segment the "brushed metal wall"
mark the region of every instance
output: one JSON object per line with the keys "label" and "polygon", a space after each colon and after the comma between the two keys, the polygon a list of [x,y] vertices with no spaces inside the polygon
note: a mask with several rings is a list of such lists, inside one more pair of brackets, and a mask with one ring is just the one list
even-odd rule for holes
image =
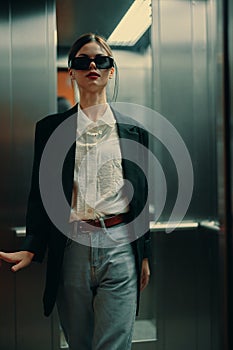
{"label": "brushed metal wall", "polygon": [[[194,190],[191,204],[185,219],[198,220],[217,218],[217,205],[216,156],[216,133],[215,124],[216,112],[215,101],[216,93],[215,89],[216,63],[215,49],[216,41],[215,37],[216,23],[215,2],[211,0],[202,1],[180,0],[153,0],[153,5],[152,50],[154,66],[153,81],[153,108],[159,112],[170,121],[180,134],[186,145],[191,156],[194,172]],[[173,163],[167,155],[165,149],[161,149],[159,156],[166,176],[168,191],[166,206],[161,218],[165,222],[169,217],[177,196],[178,186],[176,170]],[[160,186],[160,178],[155,184],[155,188]]]}
{"label": "brushed metal wall", "polygon": [[220,58],[219,61],[219,83],[222,88],[219,95],[220,99],[218,120],[219,130],[223,131],[219,133],[219,172],[221,175],[219,183],[219,206],[222,224],[221,247],[221,253],[225,258],[221,265],[221,271],[225,271],[223,279],[225,283],[225,288],[223,292],[224,301],[222,304],[222,313],[224,317],[224,321],[221,328],[225,341],[224,345],[226,349],[232,349],[233,345],[233,336],[232,332],[233,322],[233,237],[233,223],[232,219],[233,209],[233,183],[232,179],[233,169],[233,92],[233,4],[231,0],[227,0],[218,3],[219,13],[223,14],[219,18],[218,37]]}
{"label": "brushed metal wall", "polygon": [[[228,15],[229,13],[228,22],[228,31],[229,35],[228,39],[229,49],[229,63],[230,67],[229,78],[230,79],[229,84],[230,108],[229,112],[230,116],[230,128],[231,132],[230,136],[230,140],[231,148],[230,146],[231,162],[230,172],[231,178],[231,208],[230,219],[233,215],[233,180],[232,176],[233,172],[233,141],[232,143],[233,135],[233,97],[232,99],[233,93],[233,3],[229,0],[229,8]],[[232,332],[233,324],[233,253],[232,255],[233,249],[233,240],[232,219],[231,222],[231,229],[229,233],[229,257],[230,255],[229,264],[229,281],[230,279],[229,288],[229,294],[231,297],[229,306],[230,312],[230,316],[229,329],[230,339],[229,341],[230,347],[233,347],[233,336]]]}
{"label": "brushed metal wall", "polygon": [[[37,2],[9,0],[0,3],[0,77],[1,104],[0,119],[0,162],[1,166],[0,179],[0,249],[11,251],[20,247],[21,239],[16,237],[12,227],[25,225],[25,213],[30,184],[35,121],[56,110],[56,29],[55,2],[51,0],[35,1]],[[5,350],[50,349],[52,341],[51,334],[52,325],[50,320],[44,318],[42,309],[41,298],[44,275],[44,265],[29,268],[16,275],[10,272],[9,265],[3,264],[0,274],[0,348]]]}
{"label": "brushed metal wall", "polygon": [[[222,8],[224,2],[213,0],[187,1],[173,0],[153,0],[152,48],[153,62],[153,107],[173,124],[183,139],[191,156],[194,173],[194,188],[192,201],[185,218],[199,223],[205,220],[213,220],[217,222],[226,214],[225,210],[223,161],[225,156],[222,143],[224,141],[222,100],[224,93],[222,84],[223,62],[223,50],[222,43],[223,35]],[[158,337],[157,348],[164,350],[209,349],[225,349],[223,325],[228,316],[224,312],[225,296],[224,276],[226,266],[224,265],[226,244],[225,233],[218,231],[218,225],[211,230],[199,228],[193,231],[175,231],[168,235],[161,233],[159,237],[156,236],[155,269],[158,273],[156,292]],[[158,153],[159,158],[166,176],[168,191],[166,206],[159,220],[167,222],[175,202],[178,187],[176,170],[165,149],[160,146]],[[155,176],[155,197],[154,202],[156,211],[156,188],[160,188],[160,179]]]}

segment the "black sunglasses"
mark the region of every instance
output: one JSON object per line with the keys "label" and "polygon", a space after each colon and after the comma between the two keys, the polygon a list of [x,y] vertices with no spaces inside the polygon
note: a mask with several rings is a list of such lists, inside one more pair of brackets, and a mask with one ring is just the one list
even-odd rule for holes
{"label": "black sunglasses", "polygon": [[101,69],[108,69],[114,66],[114,61],[112,57],[108,56],[97,56],[93,59],[85,56],[83,57],[77,57],[73,58],[70,62],[70,68],[72,68],[78,70],[88,70],[90,66],[91,62],[94,62],[96,66],[96,68]]}

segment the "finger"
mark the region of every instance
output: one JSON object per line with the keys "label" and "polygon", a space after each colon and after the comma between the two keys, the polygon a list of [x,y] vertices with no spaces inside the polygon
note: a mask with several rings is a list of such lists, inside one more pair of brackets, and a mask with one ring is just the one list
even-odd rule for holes
{"label": "finger", "polygon": [[142,291],[144,288],[144,279],[142,276],[140,283],[140,290]]}
{"label": "finger", "polygon": [[140,291],[143,291],[144,290],[146,286],[144,282],[142,282],[140,287]]}
{"label": "finger", "polygon": [[0,252],[0,259],[1,259],[7,262],[12,263],[17,262],[18,259],[16,259],[15,253],[10,253]]}
{"label": "finger", "polygon": [[142,285],[141,287],[141,291],[143,291],[147,286],[149,281],[145,281]]}
{"label": "finger", "polygon": [[145,289],[149,282],[149,275],[145,274],[143,274],[141,278],[140,289],[142,291]]}
{"label": "finger", "polygon": [[14,272],[16,272],[27,266],[29,264],[28,260],[27,262],[24,260],[22,260],[16,264],[13,266],[12,266],[11,270]]}

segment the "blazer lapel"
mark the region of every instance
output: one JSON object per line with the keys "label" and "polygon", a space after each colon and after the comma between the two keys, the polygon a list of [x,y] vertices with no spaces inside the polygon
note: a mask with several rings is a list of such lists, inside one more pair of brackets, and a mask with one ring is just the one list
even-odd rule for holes
{"label": "blazer lapel", "polygon": [[72,199],[73,185],[74,175],[75,155],[76,145],[75,138],[76,140],[77,119],[77,105],[72,108],[72,112],[68,117],[68,118],[72,118],[72,120],[70,124],[68,132],[70,133],[71,137],[71,139],[75,141],[74,142],[71,146],[64,161],[62,176],[63,187],[66,198],[69,204],[71,204]]}

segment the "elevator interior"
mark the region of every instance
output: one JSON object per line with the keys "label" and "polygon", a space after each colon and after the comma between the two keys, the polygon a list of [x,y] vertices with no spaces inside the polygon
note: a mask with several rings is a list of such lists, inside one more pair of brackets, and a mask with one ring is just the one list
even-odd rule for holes
{"label": "elevator interior", "polygon": [[[142,295],[141,310],[136,322],[133,349],[154,350],[228,350],[226,306],[226,246],[227,240],[226,213],[225,152],[224,117],[225,88],[223,84],[224,70],[224,4],[228,4],[229,28],[232,24],[233,5],[226,1],[208,0],[197,1],[185,0],[152,0],[152,25],[134,47],[112,47],[117,60],[120,74],[119,102],[138,104],[157,111],[171,122],[183,139],[191,156],[194,175],[194,186],[192,200],[183,221],[182,225],[167,235],[163,225],[168,221],[177,196],[178,186],[176,168],[166,148],[155,140],[151,141],[151,146],[165,173],[167,185],[166,206],[155,223],[161,179],[152,168],[150,175],[153,186],[150,193],[152,238],[153,248],[150,285]],[[1,125],[0,152],[1,170],[0,193],[0,249],[7,251],[19,249],[24,233],[26,204],[30,182],[35,122],[48,114],[56,112],[60,74],[65,72],[65,57],[68,48],[79,34],[90,31],[97,31],[107,37],[133,1],[118,1],[114,10],[107,1],[94,2],[90,1],[59,0],[23,1],[10,0],[0,4],[1,90]],[[0,270],[0,349],[5,350],[58,350],[66,347],[60,328],[56,312],[49,318],[44,318],[42,311],[42,298],[46,260],[42,265],[35,264],[16,274],[11,273],[8,265],[4,263]],[[230,65],[230,77],[232,82],[232,66]],[[232,43],[229,54],[232,59]]]}

